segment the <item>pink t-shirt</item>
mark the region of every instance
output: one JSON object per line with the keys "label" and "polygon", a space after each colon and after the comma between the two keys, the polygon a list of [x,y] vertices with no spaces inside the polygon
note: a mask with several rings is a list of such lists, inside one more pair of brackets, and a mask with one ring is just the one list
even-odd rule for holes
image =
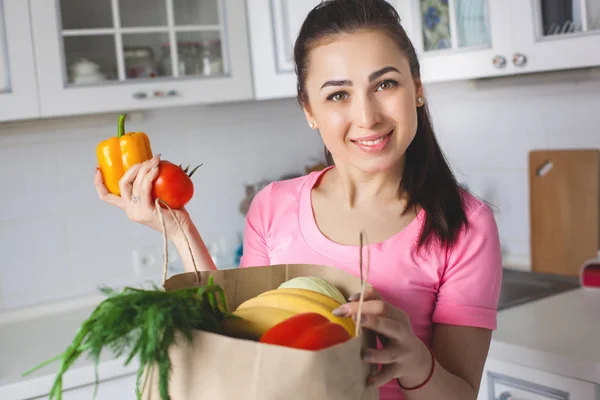
{"label": "pink t-shirt", "polygon": [[[502,266],[498,230],[491,208],[473,196],[465,194],[464,199],[470,229],[463,231],[457,244],[447,252],[440,247],[431,249],[428,254],[423,249],[418,254],[413,246],[418,238],[425,214],[422,210],[407,227],[387,240],[370,246],[370,269],[368,281],[386,301],[408,313],[415,333],[427,345],[431,344],[433,323],[469,326],[495,329],[497,306],[501,286]],[[338,244],[330,240],[320,232],[312,212],[311,191],[317,181],[331,167],[295,179],[273,182],[258,193],[253,200],[248,212],[244,237],[243,254],[240,267],[296,263],[334,266],[359,277],[358,247]],[[391,381],[380,389],[380,400],[404,399],[396,381]]]}

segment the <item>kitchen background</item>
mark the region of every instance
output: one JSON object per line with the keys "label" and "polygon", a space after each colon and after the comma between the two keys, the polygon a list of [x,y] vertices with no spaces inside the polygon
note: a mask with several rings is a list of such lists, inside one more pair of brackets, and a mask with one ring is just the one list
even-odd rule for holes
{"label": "kitchen background", "polygon": [[[110,107],[90,91],[90,96],[70,97],[57,76],[51,77],[54,86],[50,89],[49,74],[60,70],[57,62],[62,56],[47,54],[60,48],[58,37],[48,43],[34,43],[39,66],[38,75],[42,107],[52,118],[11,121],[0,124],[0,182],[4,183],[0,200],[0,314],[27,307],[97,293],[97,285],[135,285],[160,276],[162,235],[128,221],[121,211],[99,201],[93,185],[96,143],[116,133],[117,108],[127,112],[127,107]],[[486,78],[485,74],[472,73],[472,81],[453,68],[457,77],[465,80],[442,79],[452,68],[441,69],[431,57],[422,63],[429,76],[441,75],[426,84],[426,100],[433,115],[437,136],[460,182],[495,206],[506,266],[530,270],[528,152],[533,149],[600,148],[599,112],[600,108],[600,68],[571,69],[569,63],[553,72]],[[245,218],[239,207],[246,196],[246,185],[278,179],[287,174],[302,174],[310,167],[322,161],[323,149],[319,136],[310,130],[291,93],[281,98],[260,95],[258,100],[223,98],[238,81],[219,90],[219,85],[197,81],[189,89],[201,104],[213,95],[218,103],[157,107],[131,112],[126,129],[148,133],[154,150],[163,154],[161,158],[184,164],[204,164],[193,177],[197,189],[188,209],[221,268],[235,267],[235,252],[240,243]],[[34,37],[52,32],[57,21],[47,21],[47,11],[57,12],[51,2],[31,1],[32,29]],[[252,52],[256,89],[264,72],[257,59],[273,50],[256,47],[241,51],[238,32],[231,34],[232,67],[235,71],[244,52]],[[66,61],[71,67],[82,54],[103,61],[103,57],[85,50],[90,43],[103,48],[100,42],[86,42],[84,33],[65,36]],[[86,13],[71,10],[63,15],[63,24],[77,30],[96,25],[80,15],[101,17],[102,10]],[[158,43],[169,39],[169,31],[135,40],[136,35],[124,35],[123,45],[153,44],[155,53],[161,51]],[[425,36],[425,48],[456,46],[442,37]],[[250,17],[269,2],[256,0],[247,10]],[[310,8],[310,4],[288,3],[291,12]],[[123,14],[126,18],[150,19],[147,13]],[[492,1],[495,18],[509,18]],[[224,2],[229,18],[236,19],[232,3]],[[172,272],[181,268],[173,250]],[[86,108],[103,110],[98,103],[111,112],[91,113]],[[238,70],[240,79],[250,78],[250,72]],[[254,34],[260,29],[255,22],[248,30]],[[556,52],[555,56],[569,60],[569,54]],[[277,62],[289,65],[289,59],[279,58]],[[215,39],[200,32],[196,37]],[[479,40],[464,45],[482,45]],[[580,60],[587,68],[590,60]]]}
{"label": "kitchen background", "polygon": [[[93,293],[98,284],[118,285],[133,284],[160,274],[161,234],[128,221],[121,211],[98,200],[93,184],[96,143],[116,133],[116,114],[101,116],[77,117],[43,121],[10,123],[0,126],[0,179],[4,188],[0,197],[0,228],[2,299],[3,310]],[[529,214],[527,152],[538,148],[559,148],[600,147],[598,112],[600,108],[600,73],[588,71],[553,73],[542,76],[504,78],[480,83],[441,83],[428,85],[426,97],[432,112],[438,137],[461,182],[465,182],[472,191],[494,204],[506,263],[529,269]],[[323,151],[320,137],[308,128],[301,110],[293,99],[285,99],[212,106],[183,107],[133,114],[127,125],[130,129],[149,133],[154,149],[166,159],[187,164],[205,163],[194,176],[196,192],[188,208],[207,244],[225,246],[219,260],[226,266],[231,266],[245,220],[238,208],[245,195],[244,186],[264,179],[272,180],[289,173],[302,173],[304,168],[321,160]],[[149,251],[157,258],[154,270],[135,275],[133,260],[134,250]]]}

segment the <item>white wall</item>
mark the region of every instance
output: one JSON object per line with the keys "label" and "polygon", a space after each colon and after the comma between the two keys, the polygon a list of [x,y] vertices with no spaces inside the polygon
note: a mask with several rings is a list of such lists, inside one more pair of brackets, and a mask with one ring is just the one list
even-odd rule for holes
{"label": "white wall", "polygon": [[[96,143],[115,133],[116,114],[34,122],[22,122],[0,125],[0,181],[3,185],[0,200],[0,291],[0,311],[94,292],[99,283],[114,286],[136,283],[159,274],[135,276],[132,265],[132,250],[149,248],[160,257],[161,234],[129,222],[119,211],[98,201],[93,186]],[[497,206],[497,216],[507,263],[520,263],[525,269],[529,260],[529,238],[527,152],[533,148],[600,147],[600,76],[585,71],[483,81],[475,84],[462,82],[432,85],[426,89],[440,141],[462,182],[466,182],[472,190]],[[307,127],[303,116],[293,99],[279,101],[170,109],[144,113],[141,120],[132,119],[128,124],[129,129],[145,131],[150,135],[155,151],[163,153],[163,158],[186,164],[205,163],[194,176],[196,193],[188,208],[207,242],[216,242],[222,236],[232,250],[245,221],[237,208],[244,195],[243,185],[263,179],[276,179],[285,173],[298,173],[323,155],[319,137]]]}
{"label": "white wall", "polygon": [[[0,124],[0,181],[2,185],[0,200],[0,272],[1,310],[29,305],[94,292],[99,284],[117,286],[136,283],[148,277],[153,278],[161,274],[162,234],[128,221],[121,211],[98,200],[93,184],[93,175],[96,162],[95,148],[98,142],[115,134],[118,115],[114,114],[54,120]],[[194,175],[195,195],[187,207],[207,243],[218,243],[223,238],[232,254],[244,225],[244,218],[238,207],[245,194],[244,185],[265,179],[273,180],[290,173],[303,173],[306,166],[322,160],[323,150],[319,136],[307,126],[302,112],[292,100],[267,102],[169,109],[144,113],[141,120],[129,119],[126,129],[146,132],[150,137],[155,153],[161,152],[163,159],[186,165],[205,163]],[[152,250],[158,259],[155,274],[136,276],[132,265],[133,249]]]}
{"label": "white wall", "polygon": [[473,84],[464,82],[439,84],[428,88],[429,96],[439,139],[456,172],[459,181],[467,182],[471,190],[497,207],[497,216],[504,252],[505,264],[528,270],[530,261],[528,170],[528,152],[535,149],[600,148],[600,69],[541,74],[481,81]]}

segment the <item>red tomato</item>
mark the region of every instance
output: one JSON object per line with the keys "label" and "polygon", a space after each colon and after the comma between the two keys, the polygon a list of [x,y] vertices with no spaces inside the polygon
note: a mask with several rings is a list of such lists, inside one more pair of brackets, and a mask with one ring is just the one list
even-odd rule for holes
{"label": "red tomato", "polygon": [[316,313],[302,313],[289,318],[272,327],[262,335],[259,341],[263,343],[275,344],[285,346],[291,346],[304,332],[313,327],[319,325],[329,323],[328,319],[320,314]]}
{"label": "red tomato", "polygon": [[350,339],[350,336],[346,329],[339,324],[330,322],[318,325],[311,328],[306,331],[293,343],[291,347],[308,350],[318,350],[330,347],[337,344],[342,343]]}
{"label": "red tomato", "polygon": [[173,209],[180,209],[188,203],[192,197],[194,192],[194,186],[192,181],[186,170],[168,161],[162,160],[158,164],[159,171],[158,176],[153,184],[152,191],[152,197],[153,201],[158,198],[165,202]]}

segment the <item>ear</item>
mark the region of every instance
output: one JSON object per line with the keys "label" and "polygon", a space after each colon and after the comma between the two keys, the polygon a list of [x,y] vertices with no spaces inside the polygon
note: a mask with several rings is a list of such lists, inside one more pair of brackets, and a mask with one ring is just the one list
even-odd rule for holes
{"label": "ear", "polygon": [[415,80],[415,96],[417,108],[418,107],[424,106],[425,100],[423,92],[423,86],[420,80]]}
{"label": "ear", "polygon": [[304,113],[308,124],[311,129],[317,129],[318,126],[311,111],[309,106],[304,104],[303,109]]}

